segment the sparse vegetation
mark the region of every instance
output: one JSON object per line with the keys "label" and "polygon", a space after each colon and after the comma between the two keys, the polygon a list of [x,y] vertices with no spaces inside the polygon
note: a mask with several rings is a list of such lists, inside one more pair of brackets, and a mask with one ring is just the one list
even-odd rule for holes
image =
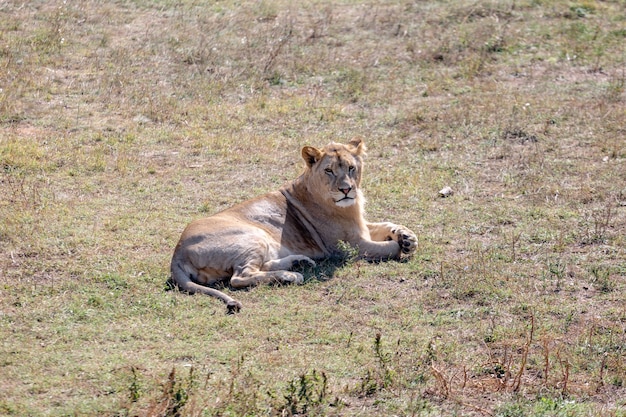
{"label": "sparse vegetation", "polygon": [[[336,2],[238,1],[56,1],[0,2],[0,415],[219,416],[282,415],[405,416],[626,416],[626,182],[625,1],[540,0]],[[279,186],[299,173],[301,146],[348,140],[356,135],[365,138],[369,149],[364,182],[370,219],[401,222],[418,233],[421,245],[414,259],[403,263],[365,263],[352,257],[305,268],[306,284],[298,287],[259,287],[238,295],[246,308],[237,316],[226,316],[216,300],[166,290],[170,257],[181,230],[190,221]],[[448,199],[437,195],[447,185],[455,191]]]}

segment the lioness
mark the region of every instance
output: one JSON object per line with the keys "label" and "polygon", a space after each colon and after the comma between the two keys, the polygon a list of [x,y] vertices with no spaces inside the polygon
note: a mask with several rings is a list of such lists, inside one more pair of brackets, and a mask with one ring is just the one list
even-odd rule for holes
{"label": "lioness", "polygon": [[240,311],[241,303],[222,292],[206,286],[229,281],[232,288],[242,288],[263,283],[303,283],[303,275],[289,270],[295,264],[304,262],[311,265],[337,252],[340,240],[358,249],[359,257],[372,260],[399,259],[402,254],[412,254],[417,246],[417,238],[411,230],[389,222],[369,223],[364,218],[364,199],[360,187],[366,145],[359,139],[353,139],[347,144],[331,143],[321,149],[305,146],[300,153],[306,163],[304,173],[277,191],[246,201],[207,218],[195,220],[186,227],[175,249],[171,264],[172,279],[179,288],[190,293],[201,293],[217,297],[227,304],[228,313]]}

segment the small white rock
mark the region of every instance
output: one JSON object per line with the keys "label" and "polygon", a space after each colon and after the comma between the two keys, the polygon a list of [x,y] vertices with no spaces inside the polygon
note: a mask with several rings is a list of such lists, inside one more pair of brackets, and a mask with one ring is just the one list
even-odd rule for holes
{"label": "small white rock", "polygon": [[133,119],[134,122],[141,125],[151,123],[152,121],[151,119],[143,115],[140,114],[136,116]]}
{"label": "small white rock", "polygon": [[450,196],[454,193],[451,187],[447,186],[445,187],[439,191],[439,196],[445,198]]}

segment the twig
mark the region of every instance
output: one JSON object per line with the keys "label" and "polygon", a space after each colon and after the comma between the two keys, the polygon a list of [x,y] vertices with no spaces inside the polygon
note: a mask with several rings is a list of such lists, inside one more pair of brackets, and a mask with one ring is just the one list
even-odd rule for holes
{"label": "twig", "polygon": [[275,60],[284,46],[284,45],[288,43],[293,33],[293,29],[290,24],[290,26],[286,34],[278,39],[278,45],[271,51],[266,63],[263,69],[263,74],[267,74],[270,69],[273,65]]}
{"label": "twig", "polygon": [[604,352],[602,360],[600,365],[599,378],[599,384],[595,392],[599,392],[604,385],[604,380],[603,382],[604,376],[604,370],[608,356],[608,353]]}
{"label": "twig", "polygon": [[459,404],[463,406],[469,407],[481,413],[489,416],[493,416],[494,414],[491,412],[487,410],[477,406],[470,403],[463,402],[459,401]]}
{"label": "twig", "polygon": [[563,360],[560,355],[560,349],[558,349],[556,353],[557,358],[562,368],[562,374],[563,376],[561,392],[562,395],[565,396],[567,395],[567,388],[569,377],[569,369],[570,365],[567,359]]}
{"label": "twig", "polygon": [[544,355],[544,385],[548,385],[549,367],[549,342],[547,338],[546,337],[543,341]]}
{"label": "twig", "polygon": [[431,369],[437,381],[439,382],[443,389],[443,396],[446,400],[448,398],[450,394],[450,390],[447,382],[441,371],[440,371],[433,365],[431,365]]}
{"label": "twig", "polygon": [[522,356],[522,362],[519,370],[513,382],[512,391],[517,392],[520,388],[522,376],[527,362],[529,350],[533,339],[534,331],[534,316],[532,313],[530,317],[531,322],[531,326],[530,331],[525,344],[524,349]]}

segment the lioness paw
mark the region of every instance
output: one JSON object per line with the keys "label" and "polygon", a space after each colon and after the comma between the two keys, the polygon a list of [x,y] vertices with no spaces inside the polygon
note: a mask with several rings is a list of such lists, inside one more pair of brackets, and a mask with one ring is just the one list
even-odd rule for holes
{"label": "lioness paw", "polygon": [[304,278],[303,275],[297,272],[288,271],[284,271],[281,275],[281,282],[286,283],[298,284],[302,284],[304,282]]}
{"label": "lioness paw", "polygon": [[313,267],[316,266],[316,262],[310,258],[306,256],[300,256],[300,255],[296,257],[298,258],[293,260],[293,264],[292,267],[296,267],[305,266]]}
{"label": "lioness paw", "polygon": [[418,241],[416,236],[413,232],[408,229],[402,227],[398,227],[397,229],[392,230],[401,249],[401,252],[408,255],[413,253],[417,248]]}
{"label": "lioness paw", "polygon": [[226,303],[227,305],[227,314],[235,314],[241,311],[242,305],[239,301],[235,300],[231,300]]}

